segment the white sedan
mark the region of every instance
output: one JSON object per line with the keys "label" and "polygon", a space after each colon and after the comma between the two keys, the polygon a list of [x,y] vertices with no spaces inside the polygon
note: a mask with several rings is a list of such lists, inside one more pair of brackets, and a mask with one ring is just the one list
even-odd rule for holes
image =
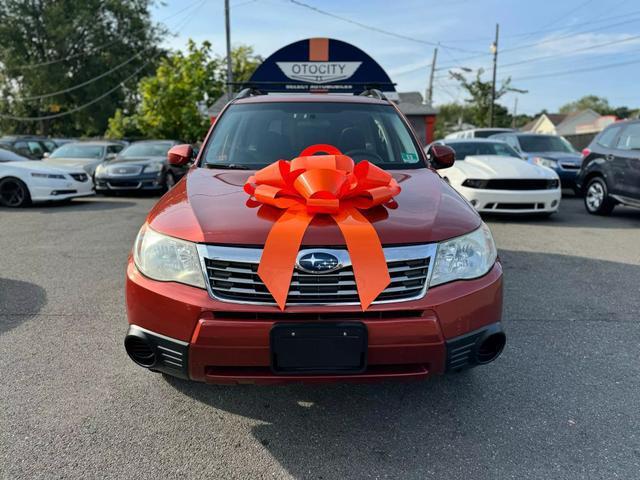
{"label": "white sedan", "polygon": [[28,205],[32,202],[55,201],[65,200],[77,197],[89,196],[94,194],[92,182],[88,174],[80,167],[66,169],[54,167],[41,161],[30,160],[4,148],[0,148],[0,205],[7,207],[19,207]]}
{"label": "white sedan", "polygon": [[454,188],[480,213],[537,214],[541,216],[549,216],[558,210],[561,198],[560,180],[557,174],[549,168],[528,163],[509,145],[501,141],[479,139],[455,140],[440,142],[453,148],[456,152],[455,163],[451,168],[438,170],[439,174]]}

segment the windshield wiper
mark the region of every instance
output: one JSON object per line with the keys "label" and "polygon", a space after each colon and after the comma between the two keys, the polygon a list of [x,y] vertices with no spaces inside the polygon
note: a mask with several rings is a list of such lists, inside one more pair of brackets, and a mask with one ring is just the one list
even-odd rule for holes
{"label": "windshield wiper", "polygon": [[217,169],[226,169],[247,170],[251,170],[251,168],[247,166],[238,164],[233,164],[215,163],[205,162],[205,166],[208,168]]}

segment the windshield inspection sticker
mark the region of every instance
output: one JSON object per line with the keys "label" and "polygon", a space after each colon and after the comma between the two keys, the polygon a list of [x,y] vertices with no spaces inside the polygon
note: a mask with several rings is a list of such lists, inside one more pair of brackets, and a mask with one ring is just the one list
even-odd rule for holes
{"label": "windshield inspection sticker", "polygon": [[418,155],[415,153],[405,152],[401,152],[401,157],[403,162],[408,163],[415,163],[418,159]]}

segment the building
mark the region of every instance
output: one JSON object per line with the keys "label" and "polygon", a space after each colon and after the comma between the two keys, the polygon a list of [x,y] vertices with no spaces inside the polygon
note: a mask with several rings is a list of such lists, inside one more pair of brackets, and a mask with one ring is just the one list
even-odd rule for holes
{"label": "building", "polygon": [[605,127],[617,120],[615,116],[611,115],[601,115],[593,110],[589,109],[576,112],[572,112],[568,114],[560,114],[544,113],[521,128],[522,131],[534,133],[557,135],[563,136],[572,143],[575,148],[581,149],[587,146],[596,134],[603,130]]}

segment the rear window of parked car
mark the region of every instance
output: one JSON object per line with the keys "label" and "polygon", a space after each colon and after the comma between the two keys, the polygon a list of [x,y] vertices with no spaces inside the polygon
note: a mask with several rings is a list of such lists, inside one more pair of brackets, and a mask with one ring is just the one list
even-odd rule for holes
{"label": "rear window of parked car", "polygon": [[103,146],[95,145],[67,144],[55,150],[51,155],[50,158],[94,158],[98,159],[103,156],[104,148]]}
{"label": "rear window of parked car", "polygon": [[509,156],[521,159],[517,152],[507,144],[500,142],[453,142],[445,144],[454,149],[456,154],[455,157],[456,160],[463,160],[468,156],[480,155],[497,156]]}
{"label": "rear window of parked car", "polygon": [[640,122],[635,124],[631,124],[626,126],[619,137],[615,148],[626,150],[640,150]]}
{"label": "rear window of parked car", "polygon": [[518,137],[521,148],[525,152],[560,152],[573,153],[575,150],[568,141],[561,137],[555,136],[531,135],[522,135]]}
{"label": "rear window of parked car", "polygon": [[598,138],[597,141],[598,144],[605,147],[613,147],[613,142],[621,127],[619,126],[614,126],[604,130]]}
{"label": "rear window of parked car", "polygon": [[124,149],[119,155],[123,158],[146,157],[163,157],[167,155],[168,151],[173,144],[169,142],[159,142],[157,143],[145,143],[133,144]]}

